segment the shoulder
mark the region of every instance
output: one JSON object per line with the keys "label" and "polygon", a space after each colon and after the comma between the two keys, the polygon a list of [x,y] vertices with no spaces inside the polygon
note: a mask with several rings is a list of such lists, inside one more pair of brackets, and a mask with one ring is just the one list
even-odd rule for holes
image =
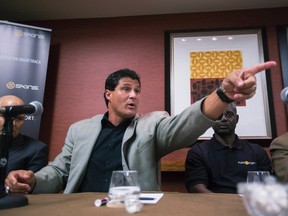
{"label": "shoulder", "polygon": [[255,149],[263,149],[262,146],[256,143],[253,143],[247,140],[243,139],[239,139],[239,142],[243,145],[245,146],[243,147],[247,147]]}
{"label": "shoulder", "polygon": [[189,151],[190,152],[196,152],[200,151],[202,152],[206,152],[210,149],[212,141],[211,139],[209,140],[204,141],[200,142],[197,142],[192,145]]}
{"label": "shoulder", "polygon": [[47,144],[39,140],[32,137],[26,135],[22,135],[23,139],[23,143],[26,145],[37,146],[42,148],[46,148],[47,146]]}
{"label": "shoulder", "polygon": [[272,150],[281,148],[282,149],[288,149],[288,132],[285,133],[280,136],[279,136],[273,140],[270,146],[271,151]]}
{"label": "shoulder", "polygon": [[99,115],[94,116],[90,118],[80,120],[76,122],[71,124],[70,127],[71,128],[85,127],[89,126],[88,127],[91,125],[95,125],[94,124],[101,121],[103,117],[103,114],[99,114]]}
{"label": "shoulder", "polygon": [[84,119],[81,120],[70,125],[68,130],[67,133],[67,137],[74,136],[80,137],[84,139],[88,134],[92,134],[95,132],[100,130],[101,128],[101,121],[103,117],[102,113],[101,115],[97,115],[90,118]]}
{"label": "shoulder", "polygon": [[245,139],[241,140],[240,140],[246,152],[250,152],[248,151],[255,153],[261,154],[265,154],[266,156],[266,152],[264,148],[259,144],[250,142],[247,140],[243,140]]}

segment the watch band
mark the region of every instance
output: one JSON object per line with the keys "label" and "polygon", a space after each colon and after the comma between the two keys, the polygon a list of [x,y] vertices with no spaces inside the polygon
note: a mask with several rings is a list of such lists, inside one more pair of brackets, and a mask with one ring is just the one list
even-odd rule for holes
{"label": "watch band", "polygon": [[233,100],[228,97],[227,96],[223,91],[221,85],[221,83],[218,87],[216,92],[218,96],[221,100],[222,101],[225,103],[231,103],[235,101]]}

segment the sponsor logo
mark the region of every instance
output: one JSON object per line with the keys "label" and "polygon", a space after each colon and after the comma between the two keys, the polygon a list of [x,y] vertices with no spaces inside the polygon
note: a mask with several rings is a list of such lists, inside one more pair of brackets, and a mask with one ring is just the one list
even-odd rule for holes
{"label": "sponsor logo", "polygon": [[6,86],[8,89],[14,89],[16,85],[15,84],[15,83],[10,81],[10,82],[7,83]]}
{"label": "sponsor logo", "polygon": [[253,162],[245,161],[238,161],[238,164],[244,165],[248,165],[246,166],[251,165],[256,165],[256,162],[251,161]]}
{"label": "sponsor logo", "polygon": [[21,30],[16,30],[15,33],[16,36],[19,37],[28,37],[40,39],[45,39],[45,35],[38,34],[34,33],[24,32]]}
{"label": "sponsor logo", "polygon": [[35,116],[30,115],[26,115],[25,118],[26,121],[31,121],[36,120]]}
{"label": "sponsor logo", "polygon": [[29,90],[38,91],[39,89],[39,87],[37,86],[22,84],[19,83],[15,84],[15,83],[11,81],[7,83],[6,86],[9,89],[22,89]]}

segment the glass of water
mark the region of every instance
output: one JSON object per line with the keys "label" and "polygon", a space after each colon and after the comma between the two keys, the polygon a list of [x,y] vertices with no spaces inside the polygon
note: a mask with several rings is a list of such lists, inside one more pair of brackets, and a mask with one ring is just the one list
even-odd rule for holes
{"label": "glass of water", "polygon": [[126,171],[113,171],[112,173],[109,190],[108,195],[108,196],[110,200],[108,204],[108,206],[113,207],[124,207],[125,196],[133,194],[134,195],[138,195],[139,198],[140,194],[140,188],[138,180],[137,171],[135,170],[128,170]]}
{"label": "glass of water", "polygon": [[264,179],[269,176],[270,176],[270,172],[268,171],[248,171],[247,176],[247,183],[252,183],[253,181],[253,183],[257,182],[259,183],[264,182]]}

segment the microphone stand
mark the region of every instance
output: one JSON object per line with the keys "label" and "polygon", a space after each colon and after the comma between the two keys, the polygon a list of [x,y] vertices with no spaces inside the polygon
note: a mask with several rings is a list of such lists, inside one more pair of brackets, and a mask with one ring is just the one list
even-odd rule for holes
{"label": "microphone stand", "polygon": [[14,117],[9,115],[3,117],[5,117],[5,122],[2,130],[2,134],[0,136],[0,209],[4,209],[18,207],[26,205],[28,205],[28,200],[26,196],[22,195],[16,195],[7,193],[5,189],[5,185],[6,171],[8,160],[9,153],[8,150],[11,145],[12,145],[13,137],[13,123]]}

